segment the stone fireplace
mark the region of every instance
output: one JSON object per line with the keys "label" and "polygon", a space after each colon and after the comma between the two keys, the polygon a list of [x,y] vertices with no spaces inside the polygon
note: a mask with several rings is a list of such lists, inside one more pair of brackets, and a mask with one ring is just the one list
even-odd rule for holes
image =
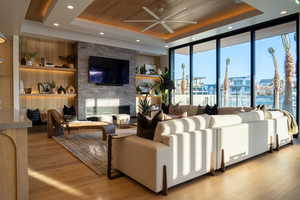
{"label": "stone fireplace", "polygon": [[[78,60],[78,72],[77,77],[78,99],[77,103],[78,113],[78,118],[82,120],[86,119],[87,115],[100,113],[106,113],[113,114],[110,112],[120,112],[125,113],[129,111],[129,115],[135,115],[136,109],[136,102],[135,79],[136,57],[137,54],[136,51],[114,47],[105,46],[103,45],[80,42],[79,41],[77,50]],[[119,59],[129,60],[130,64],[129,80],[129,84],[121,86],[105,86],[97,85],[88,82],[88,71],[89,65],[88,61],[90,56],[95,56]]]}

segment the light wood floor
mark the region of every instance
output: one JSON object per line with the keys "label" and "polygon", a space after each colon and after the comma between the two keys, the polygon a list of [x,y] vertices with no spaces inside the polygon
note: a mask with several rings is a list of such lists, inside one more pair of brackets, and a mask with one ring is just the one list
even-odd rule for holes
{"label": "light wood floor", "polygon": [[158,195],[146,189],[127,177],[123,177],[113,180],[109,180],[104,176],[100,177],[93,172],[52,139],[48,139],[45,134],[31,134],[29,137],[29,163],[30,185],[30,200],[75,200],[79,199],[100,200],[153,200],[157,199],[178,200],[251,200],[300,200],[300,144],[297,144],[283,148],[278,152],[271,154],[267,153],[260,156],[227,169],[226,173],[215,176],[204,176],[171,189],[168,196]]}

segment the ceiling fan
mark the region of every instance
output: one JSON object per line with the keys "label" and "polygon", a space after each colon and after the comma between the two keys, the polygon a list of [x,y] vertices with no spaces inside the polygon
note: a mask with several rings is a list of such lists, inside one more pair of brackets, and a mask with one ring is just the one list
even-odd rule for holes
{"label": "ceiling fan", "polygon": [[197,22],[195,21],[177,20],[170,20],[170,18],[174,17],[179,14],[187,10],[187,8],[185,8],[180,11],[163,18],[160,17],[156,15],[156,14],[146,7],[142,7],[142,8],[155,19],[151,20],[126,20],[123,22],[132,23],[153,23],[141,31],[144,32],[160,24],[170,33],[174,33],[174,30],[166,23],[178,23],[193,24],[197,24]]}

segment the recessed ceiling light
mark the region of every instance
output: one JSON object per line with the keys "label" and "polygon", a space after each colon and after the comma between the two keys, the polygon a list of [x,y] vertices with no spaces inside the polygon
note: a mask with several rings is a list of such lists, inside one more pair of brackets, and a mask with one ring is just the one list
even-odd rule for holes
{"label": "recessed ceiling light", "polygon": [[136,42],[140,42],[139,38],[138,40],[137,38]]}
{"label": "recessed ceiling light", "polygon": [[60,25],[57,23],[53,23],[54,26],[58,27]]}
{"label": "recessed ceiling light", "polygon": [[231,26],[229,26],[228,29],[230,30],[234,27]]}
{"label": "recessed ceiling light", "polygon": [[295,0],[295,2],[298,6],[300,3],[300,1],[299,0]]}
{"label": "recessed ceiling light", "polygon": [[71,10],[75,9],[74,8],[74,6],[70,5],[68,5],[67,8]]}
{"label": "recessed ceiling light", "polygon": [[287,12],[288,11],[284,10],[279,13],[282,15],[287,14]]}
{"label": "recessed ceiling light", "polygon": [[170,46],[166,45],[165,44],[165,48],[168,48]]}
{"label": "recessed ceiling light", "polygon": [[101,32],[98,34],[103,35],[104,35],[104,32]]}

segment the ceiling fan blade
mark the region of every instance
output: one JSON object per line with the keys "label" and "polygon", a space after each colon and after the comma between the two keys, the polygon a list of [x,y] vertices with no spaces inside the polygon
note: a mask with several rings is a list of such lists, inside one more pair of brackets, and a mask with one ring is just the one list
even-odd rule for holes
{"label": "ceiling fan blade", "polygon": [[141,23],[145,22],[146,23],[155,22],[158,20],[124,20],[124,22],[133,23]]}
{"label": "ceiling fan blade", "polygon": [[167,24],[163,23],[160,24],[170,33],[174,33],[173,29],[170,28]]}
{"label": "ceiling fan blade", "polygon": [[181,20],[183,21],[177,20],[167,20],[164,22],[173,23],[183,23],[192,24],[196,24],[199,22],[193,21],[187,21]]}
{"label": "ceiling fan blade", "polygon": [[142,7],[146,12],[155,18],[155,19],[160,20],[160,17],[159,17],[154,13],[146,7]]}
{"label": "ceiling fan blade", "polygon": [[187,10],[187,8],[185,8],[179,11],[164,18],[162,19],[165,20],[166,20],[170,18],[174,17],[179,14]]}
{"label": "ceiling fan blade", "polygon": [[156,22],[151,25],[142,30],[142,32],[144,32],[154,27],[160,23],[161,22]]}

